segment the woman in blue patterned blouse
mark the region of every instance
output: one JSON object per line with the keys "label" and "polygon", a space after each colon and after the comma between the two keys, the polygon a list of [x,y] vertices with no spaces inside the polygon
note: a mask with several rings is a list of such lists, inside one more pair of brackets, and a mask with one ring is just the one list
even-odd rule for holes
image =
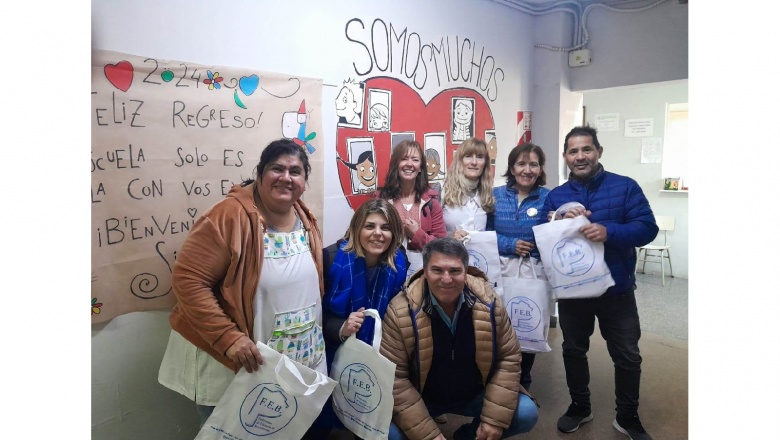
{"label": "woman in blue patterned blouse", "polygon": [[[494,188],[495,206],[494,212],[489,214],[487,229],[496,231],[502,270],[502,277],[511,277],[532,278],[534,273],[530,265],[533,264],[538,278],[546,279],[538,250],[535,243],[532,227],[542,222],[540,214],[549,189],[542,187],[546,182],[546,175],[544,170],[545,156],[541,148],[533,143],[523,143],[513,148],[509,154],[507,172],[502,176],[506,178],[506,185]],[[531,370],[536,354],[523,352],[522,357],[521,385],[528,390],[531,383]]]}

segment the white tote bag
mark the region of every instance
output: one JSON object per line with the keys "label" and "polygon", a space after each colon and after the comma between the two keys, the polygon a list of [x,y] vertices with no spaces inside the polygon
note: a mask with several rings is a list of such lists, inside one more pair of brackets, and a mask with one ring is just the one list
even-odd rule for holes
{"label": "white tote bag", "polygon": [[331,393],[336,383],[325,375],[293,361],[259,341],[257,345],[264,362],[258,371],[249,373],[243,368],[238,372],[206,422],[194,440],[254,439],[258,438],[279,440],[300,439],[314,422]]}
{"label": "white tote bag", "polygon": [[346,428],[364,440],[387,439],[393,410],[393,386],[395,375],[395,364],[379,353],[382,335],[382,322],[376,309],[366,309],[364,315],[373,317],[375,321],[373,340],[371,346],[356,338],[353,333],[336,351],[329,375],[338,383],[333,392],[333,408],[336,415]]}
{"label": "white tote bag", "polygon": [[519,340],[522,352],[529,353],[539,353],[552,351],[547,341],[549,330],[549,322],[550,286],[548,282],[543,279],[539,279],[536,270],[535,265],[531,260],[530,265],[534,278],[521,278],[521,271],[518,269],[516,276],[503,277],[504,304],[511,323]]}
{"label": "white tote bag", "polygon": [[487,277],[493,289],[500,297],[503,293],[501,271],[501,265],[498,250],[496,231],[468,231],[468,236],[462,241],[469,254],[469,264],[481,270]]}
{"label": "white tote bag", "polygon": [[422,252],[417,250],[409,250],[409,239],[405,236],[403,237],[402,244],[406,251],[408,266],[406,276],[406,282],[418,271],[423,268],[423,263]]}
{"label": "white tote bag", "polygon": [[555,299],[569,299],[597,297],[603,294],[607,289],[615,284],[608,267],[604,260],[604,243],[589,241],[579,230],[591,222],[583,215],[570,219],[554,220],[560,211],[583,206],[573,201],[563,205],[556,210],[550,222],[533,227],[536,244],[541,256]]}

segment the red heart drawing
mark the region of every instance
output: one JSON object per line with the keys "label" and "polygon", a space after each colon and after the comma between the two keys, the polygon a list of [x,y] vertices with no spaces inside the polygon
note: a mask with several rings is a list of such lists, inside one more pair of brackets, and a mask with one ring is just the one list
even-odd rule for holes
{"label": "red heart drawing", "polygon": [[127,61],[121,61],[116,64],[108,64],[104,66],[104,73],[108,81],[118,89],[126,92],[131,86],[133,78],[133,67],[131,63]]}
{"label": "red heart drawing", "polygon": [[[418,93],[406,84],[393,78],[378,77],[366,80],[362,127],[358,128],[339,126],[337,130],[337,143],[336,148],[338,156],[346,162],[357,160],[349,154],[348,139],[365,138],[373,138],[374,166],[376,170],[376,188],[382,187],[387,173],[392,147],[391,133],[414,133],[415,140],[426,150],[425,134],[436,133],[444,133],[446,153],[445,163],[440,172],[446,173],[458,144],[452,143],[452,98],[469,98],[474,100],[474,132],[469,135],[484,139],[486,130],[496,130],[491,110],[486,100],[475,90],[463,88],[447,89],[434,96],[428,104],[424,103]],[[369,93],[372,89],[390,91],[391,103],[390,131],[369,131]],[[355,171],[339,163],[337,167],[342,190],[350,206],[355,209],[368,199],[374,197],[374,193],[362,194],[354,194],[352,176]],[[443,179],[432,182],[432,186],[443,185]]]}

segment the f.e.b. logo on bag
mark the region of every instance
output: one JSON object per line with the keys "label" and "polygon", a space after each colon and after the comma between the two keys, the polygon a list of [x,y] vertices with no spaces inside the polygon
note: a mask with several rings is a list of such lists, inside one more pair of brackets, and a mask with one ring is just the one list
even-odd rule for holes
{"label": "f.e.b. logo on bag", "polygon": [[[393,407],[392,391],[395,375],[396,365],[380,353],[382,334],[382,318],[376,309],[365,309],[364,315],[375,319],[374,333],[370,344],[364,343],[353,334],[336,350],[330,370],[331,377],[338,383],[333,392],[333,407],[336,417],[359,438],[370,439],[388,439]],[[383,394],[387,394],[387,398],[383,398]]]}
{"label": "f.e.b. logo on bag", "polygon": [[522,337],[524,333],[530,332],[536,329],[542,321],[542,313],[541,309],[536,302],[525,296],[516,296],[509,300],[506,307],[509,313],[510,321],[518,337]]}
{"label": "f.e.b. logo on bag", "polygon": [[245,440],[261,438],[271,440],[301,439],[319,414],[336,385],[336,381],[330,379],[323,373],[291,360],[262,342],[255,343],[265,363],[260,369],[251,373],[242,368],[234,377],[217,404],[212,413],[201,428],[195,440]]}
{"label": "f.e.b. logo on bag", "polygon": [[592,268],[595,261],[595,254],[590,243],[586,240],[578,237],[568,237],[559,241],[553,248],[553,256],[552,260],[554,269],[561,274],[567,276],[579,276],[585,274]]}
{"label": "f.e.b. logo on bag", "polygon": [[469,265],[478,269],[487,277],[490,284],[497,294],[501,295],[503,292],[501,281],[501,269],[500,257],[498,252],[497,237],[495,231],[468,231],[468,235],[462,241],[466,249],[469,256]]}
{"label": "f.e.b. logo on bag", "polygon": [[475,267],[479,269],[487,275],[489,271],[489,266],[486,257],[482,254],[476,251],[472,250],[468,250],[469,260],[469,265]]}
{"label": "f.e.b. logo on bag", "polygon": [[375,410],[379,406],[382,396],[382,391],[376,376],[374,372],[367,366],[361,363],[353,363],[344,368],[339,379],[339,385],[347,403],[355,410],[361,413],[369,413]]}
{"label": "f.e.b. logo on bag", "polygon": [[576,206],[584,208],[581,204],[574,202],[562,204],[555,212],[549,222],[533,226],[534,235],[552,290],[554,298],[558,300],[565,299],[588,298],[601,296],[607,289],[615,284],[604,258],[604,243],[587,240],[581,231],[584,226],[591,224],[587,217],[583,215],[555,220],[560,215]]}
{"label": "f.e.b. logo on bag", "polygon": [[248,433],[257,436],[266,436],[279,431],[287,426],[297,413],[297,401],[295,397],[288,394],[276,383],[262,383],[253,388],[246,396],[240,408],[240,416],[241,424]]}

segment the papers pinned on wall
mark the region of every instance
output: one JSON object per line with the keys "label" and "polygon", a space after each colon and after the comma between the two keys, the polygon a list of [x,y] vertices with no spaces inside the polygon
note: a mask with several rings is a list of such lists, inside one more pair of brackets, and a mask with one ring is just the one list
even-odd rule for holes
{"label": "papers pinned on wall", "polygon": [[641,159],[641,163],[662,163],[662,139],[657,137],[642,138]]}
{"label": "papers pinned on wall", "polygon": [[619,113],[608,113],[604,114],[599,114],[595,116],[596,127],[599,132],[618,131],[619,129]]}
{"label": "papers pinned on wall", "polygon": [[625,130],[624,137],[638,137],[653,136],[653,128],[654,122],[653,118],[641,118],[639,119],[629,119],[625,120]]}

